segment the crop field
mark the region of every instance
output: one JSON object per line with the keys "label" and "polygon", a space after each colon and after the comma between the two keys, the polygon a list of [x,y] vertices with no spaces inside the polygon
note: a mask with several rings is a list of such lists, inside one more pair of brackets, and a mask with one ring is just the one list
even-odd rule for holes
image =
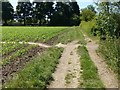
{"label": "crop field", "polygon": [[2,60],[2,64],[5,65],[9,63],[11,62],[9,61],[12,61],[16,59],[16,58],[24,55],[28,53],[26,52],[30,52],[28,51],[36,47],[35,45],[19,44],[19,43],[12,44],[14,43],[9,43],[7,44],[2,44],[2,53],[3,59]]}
{"label": "crop field", "polygon": [[[2,61],[0,61],[0,63],[2,66],[2,87],[5,88],[39,88],[42,90],[50,86],[52,86],[52,82],[56,81],[55,80],[53,73],[55,74],[56,71],[60,69],[64,75],[61,75],[61,72],[59,72],[59,76],[56,77],[61,80],[61,77],[66,77],[70,80],[67,80],[73,84],[71,80],[76,78],[76,82],[80,83],[78,87],[83,88],[81,87],[89,88],[93,87],[100,88],[104,88],[105,84],[103,83],[102,76],[99,76],[99,73],[103,73],[98,70],[102,68],[101,67],[97,67],[93,60],[95,59],[89,55],[90,51],[95,52],[91,54],[94,54],[98,59],[99,57],[98,55],[97,57],[96,48],[94,51],[93,46],[97,47],[95,46],[97,45],[93,43],[93,41],[88,38],[83,34],[85,34],[90,37],[88,32],[86,30],[84,25],[81,26],[65,27],[2,27],[2,41],[0,44],[2,47],[1,54],[2,52]],[[80,68],[80,71],[75,71],[78,69],[74,69],[77,67],[73,67],[76,65]],[[75,65],[75,61],[72,57],[79,59],[78,60]],[[58,69],[57,65],[62,65]],[[65,69],[66,67],[66,71],[65,71],[61,69]],[[66,79],[61,81],[63,83]],[[74,72],[78,72],[78,76],[76,73]],[[68,83],[64,85],[71,84],[69,83]],[[81,31],[84,29],[86,31]],[[77,63],[80,62],[80,65]],[[76,77],[80,77],[79,79]],[[104,72],[107,72],[107,68],[106,71]],[[55,86],[54,83],[53,86]],[[66,76],[69,75],[68,77]]]}
{"label": "crop field", "polygon": [[[41,65],[41,70],[43,69],[42,66],[48,65],[51,64],[47,62],[49,59],[54,61],[51,61],[52,66],[48,67],[45,67],[47,71],[45,71],[44,69],[44,73],[42,72],[41,74],[43,78],[48,79],[52,78],[52,76],[51,76],[55,69],[57,64],[58,64],[58,61],[57,61],[61,55],[61,54],[63,50],[62,48],[54,48],[48,49],[41,47],[37,45],[31,45],[25,42],[33,42],[50,44],[52,44],[48,42],[51,41],[53,42],[53,45],[59,43],[67,44],[68,43],[72,41],[77,39],[78,41],[81,37],[81,41],[83,37],[82,34],[79,30],[79,27],[3,27],[2,30],[2,44],[1,42],[2,48],[2,60],[1,64],[3,65],[3,87],[19,87],[17,86],[23,87],[25,82],[27,81],[23,79],[25,79],[27,75],[25,72],[28,72],[28,76],[29,75],[29,71],[33,71],[37,74],[36,75],[39,73],[33,70],[34,69],[38,68],[39,65]],[[48,83],[48,81],[40,80],[42,82],[37,81],[33,82],[33,83],[31,86],[32,80],[31,78],[30,80],[26,86],[27,87],[31,87],[36,83],[38,83],[38,85],[32,87],[41,87],[41,88],[46,86],[46,83]],[[20,78],[16,78],[16,75],[14,76],[16,80],[6,78],[9,76],[13,76],[11,74],[15,73],[13,72],[18,72],[20,69],[20,73],[18,73],[19,77]],[[45,76],[48,70],[49,71],[48,76]],[[41,55],[40,56],[38,55],[41,54],[43,53],[43,54],[42,58]],[[48,56],[49,52],[51,52],[50,56]],[[22,78],[21,75],[22,74],[25,78]],[[30,77],[36,78],[35,77],[30,75]],[[41,77],[38,76],[38,78],[42,78]],[[18,82],[19,80],[19,85],[17,84]],[[19,43],[19,42],[23,42],[24,43]],[[32,69],[28,69],[31,67]],[[36,62],[39,61],[39,63]],[[28,64],[25,63],[29,62],[28,63]],[[35,64],[34,66],[34,63],[37,63]],[[38,65],[36,66],[35,66],[36,64]],[[16,83],[16,84],[14,83],[15,81]],[[43,62],[44,64],[41,63]],[[42,52],[46,52],[44,53]],[[39,59],[40,58],[40,61]],[[35,62],[34,61],[35,59]],[[24,71],[21,71],[22,70]]]}
{"label": "crop field", "polygon": [[2,16],[0,24],[1,28],[0,33],[0,44],[1,48],[0,53],[1,58],[0,62],[1,68],[0,67],[1,83],[0,87],[2,90],[11,89],[9,90],[20,89],[30,89],[47,90],[61,88],[69,89],[70,88],[76,88],[88,90],[96,89],[105,90],[108,88],[112,89],[112,88],[116,89],[116,90],[120,88],[120,27],[120,15],[119,8],[120,2],[100,2],[93,6],[94,2],[88,3],[84,2],[80,3],[85,5],[82,8],[79,2],[81,0],[75,0],[73,3],[72,0],[68,0],[68,2],[58,2],[57,0],[50,2],[45,1],[43,2],[38,2],[34,0],[27,0],[27,2],[16,0],[0,0],[2,8],[0,12]]}
{"label": "crop field", "polygon": [[25,42],[24,41],[28,42],[32,41],[30,42],[44,42],[50,39],[55,36],[60,32],[66,29],[68,27],[3,27],[2,30],[2,41],[15,41],[13,42],[17,41],[21,41]]}
{"label": "crop field", "polygon": [[[17,59],[16,58],[26,54],[28,51],[38,46],[35,45],[29,45],[22,43],[24,44],[21,44],[17,43],[21,41],[24,42],[43,42],[47,41],[61,32],[65,30],[65,28],[68,28],[66,27],[48,27],[50,28],[44,27],[3,27],[2,30],[2,42],[4,42],[6,43],[2,43],[2,53],[3,59],[2,61],[4,66],[6,64],[11,60]],[[11,42],[16,42],[14,43]]]}
{"label": "crop field", "polygon": [[[27,62],[38,54],[40,54],[42,52],[46,50],[46,49],[37,45],[31,45],[27,43],[24,43],[25,42],[36,42],[40,43],[38,42],[46,43],[50,41],[51,41],[51,39],[55,37],[59,34],[63,33],[65,30],[69,30],[67,28],[69,27],[2,27],[2,42],[0,44],[2,47],[1,54],[2,52],[2,61],[0,61],[0,63],[3,67],[3,72],[2,70],[3,76],[3,83],[5,83],[7,79],[7,78],[10,74],[11,73],[15,72],[22,68],[23,65],[24,67],[26,62]],[[19,42],[23,42],[23,43],[19,43]]]}

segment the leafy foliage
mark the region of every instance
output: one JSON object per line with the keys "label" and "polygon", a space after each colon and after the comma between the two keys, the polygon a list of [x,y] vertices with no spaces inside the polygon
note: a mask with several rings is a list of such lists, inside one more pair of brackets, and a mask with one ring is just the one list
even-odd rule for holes
{"label": "leafy foliage", "polygon": [[63,2],[65,3],[61,2],[57,2],[55,9],[55,13],[54,11],[52,18],[51,19],[51,25],[60,26],[58,25],[65,26],[71,26],[76,25],[76,26],[80,24],[80,20],[79,15],[80,11],[79,10],[79,5],[78,7],[77,2],[65,2],[67,3]]}
{"label": "leafy foliage", "polygon": [[99,16],[97,18],[97,28],[99,32],[99,34],[102,40],[103,39],[104,39],[108,37],[117,38],[120,36],[120,21],[119,16],[120,18],[120,12],[118,12],[119,8],[119,6],[115,5],[120,3],[120,2],[110,3],[112,2],[103,2],[99,4],[98,3]]}
{"label": "leafy foliage", "polygon": [[[10,16],[8,20],[13,19],[15,20],[12,23],[11,21],[11,25],[25,25],[23,26],[30,25],[36,25],[43,26],[47,25],[54,26],[71,26],[75,25],[76,26],[80,24],[80,20],[79,15],[80,17],[80,12],[79,7],[76,1],[72,2],[69,0],[67,1],[69,2],[48,2],[46,1],[38,2],[38,0],[34,0],[31,4],[30,0],[25,0],[27,1],[21,0],[19,0],[18,3],[18,5],[16,7],[16,12],[13,11],[13,7],[11,12],[11,8],[12,6],[8,1],[5,3],[9,3],[9,6],[8,4],[6,9],[5,6],[6,5],[3,5],[5,9],[5,10],[3,8],[3,11],[7,11],[9,10],[9,12],[6,12],[5,15],[9,15],[9,14],[13,15],[14,13],[14,15],[11,19]],[[8,18],[6,16],[4,19],[4,21],[7,22],[7,20],[5,20],[6,19]]]}
{"label": "leafy foliage", "polygon": [[13,16],[14,12],[13,7],[9,2],[8,0],[1,0],[2,4],[2,17],[3,25],[8,25],[8,21],[11,20],[13,20]]}
{"label": "leafy foliage", "polygon": [[[96,34],[99,32],[96,31],[95,33],[96,21],[97,20],[92,20],[87,22],[83,21],[81,22],[80,27],[83,33],[84,33],[92,39],[94,40],[98,40],[99,38],[100,37]],[[94,28],[94,29],[93,30],[93,28]]]}
{"label": "leafy foliage", "polygon": [[29,20],[32,16],[31,17],[32,13],[32,5],[29,0],[25,1],[27,2],[22,1],[18,1],[18,5],[16,7],[17,14],[17,18],[20,22],[24,21],[24,25],[26,25],[26,22],[30,21]]}
{"label": "leafy foliage", "polygon": [[98,11],[99,13],[97,17],[97,21],[96,26],[92,28],[92,32],[97,34],[97,32],[100,37],[100,42],[99,51],[105,59],[105,60],[108,64],[111,69],[115,72],[118,73],[120,68],[120,66],[118,65],[120,61],[119,62],[120,58],[119,54],[120,46],[119,48],[120,40],[120,18],[119,20],[120,16],[120,10],[119,12],[120,7],[119,4],[120,6],[120,1],[118,2],[105,2],[97,3],[98,7]]}
{"label": "leafy foliage", "polygon": [[95,13],[97,13],[94,6],[92,5],[88,5],[87,8]]}
{"label": "leafy foliage", "polygon": [[90,20],[94,19],[96,12],[94,9],[95,9],[93,6],[89,5],[88,7],[81,10],[81,20],[86,21],[92,21]]}

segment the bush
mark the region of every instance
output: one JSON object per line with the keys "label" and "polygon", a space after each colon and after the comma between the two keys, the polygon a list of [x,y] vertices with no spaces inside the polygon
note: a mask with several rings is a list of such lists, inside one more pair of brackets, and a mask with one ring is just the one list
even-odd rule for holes
{"label": "bush", "polygon": [[114,70],[114,72],[118,73],[118,68],[119,70],[118,64],[120,63],[119,59],[120,61],[120,55],[119,57],[120,53],[120,40],[118,39],[113,39],[107,38],[107,39],[103,41],[104,40],[101,40],[99,48],[99,50],[102,55],[105,59],[107,63],[112,70]]}

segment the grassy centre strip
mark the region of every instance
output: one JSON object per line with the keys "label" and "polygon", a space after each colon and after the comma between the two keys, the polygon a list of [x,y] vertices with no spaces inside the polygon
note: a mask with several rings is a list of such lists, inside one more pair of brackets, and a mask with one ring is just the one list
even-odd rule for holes
{"label": "grassy centre strip", "polygon": [[75,40],[78,40],[82,43],[84,43],[84,38],[80,29],[80,27],[73,27],[69,28],[69,31],[65,33],[63,33],[63,34],[58,36],[58,38],[57,43],[61,43],[66,44]]}
{"label": "grassy centre strip", "polygon": [[83,82],[80,82],[80,87],[87,88],[92,88],[90,87],[95,88],[104,88],[104,86],[102,82],[99,77],[98,73],[97,68],[93,62],[92,61],[89,55],[86,47],[84,46],[79,46],[78,48],[78,52],[81,57],[80,58],[81,65],[82,69],[82,73],[81,71],[82,75],[81,74],[82,79],[81,81]]}

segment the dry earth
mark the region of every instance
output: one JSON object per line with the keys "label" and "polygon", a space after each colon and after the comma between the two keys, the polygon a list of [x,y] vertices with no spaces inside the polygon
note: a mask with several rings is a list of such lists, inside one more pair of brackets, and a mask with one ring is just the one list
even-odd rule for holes
{"label": "dry earth", "polygon": [[104,84],[106,88],[118,88],[118,83],[117,76],[111,71],[110,70],[102,57],[101,57],[96,53],[96,49],[97,50],[99,45],[94,41],[93,41],[85,35],[84,36],[87,42],[87,48],[90,56],[93,61],[97,67],[99,75]]}
{"label": "dry earth", "polygon": [[61,58],[60,57],[60,62],[56,69],[55,73],[53,73],[54,82],[53,80],[50,85],[49,84],[48,88],[77,88],[79,84],[80,72],[80,68],[79,55],[78,57],[77,52],[76,50],[79,45],[75,43],[77,43],[77,41],[74,41],[66,45],[66,47],[64,47],[64,51]]}

